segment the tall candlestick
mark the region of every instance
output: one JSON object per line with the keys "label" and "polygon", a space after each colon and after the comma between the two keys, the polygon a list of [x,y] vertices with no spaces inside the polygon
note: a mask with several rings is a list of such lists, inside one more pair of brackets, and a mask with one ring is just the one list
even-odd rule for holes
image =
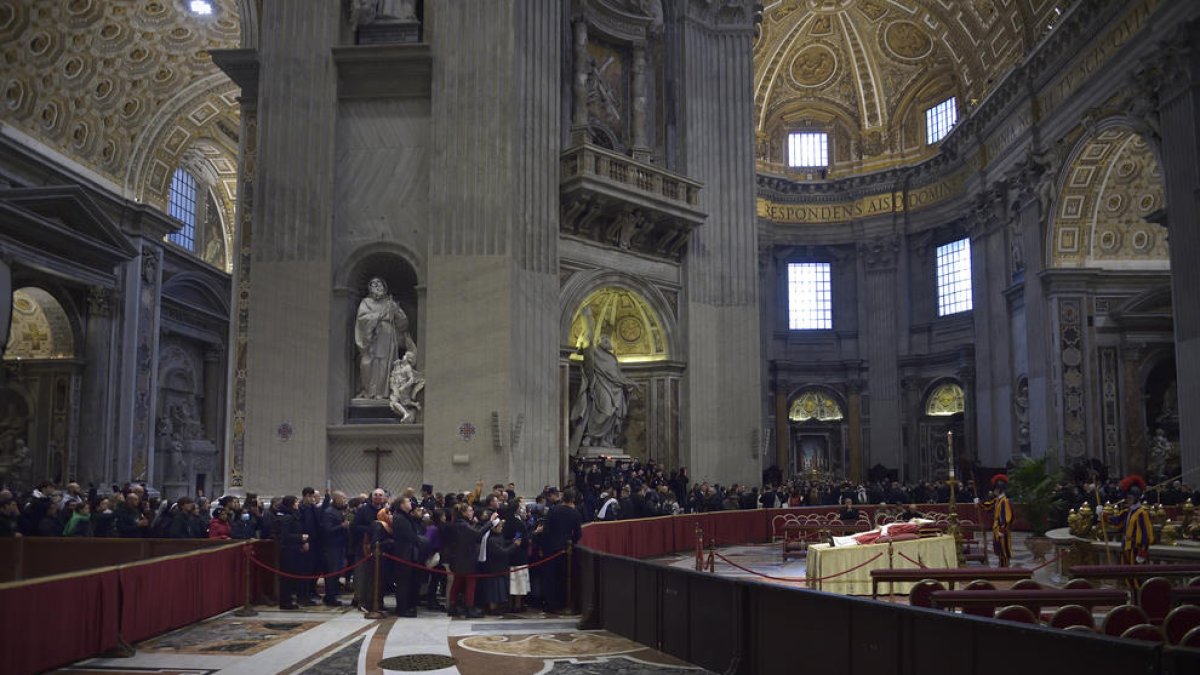
{"label": "tall candlestick", "polygon": [[955,477],[955,466],[953,452],[953,431],[947,431],[947,443],[949,467],[948,475],[952,481]]}

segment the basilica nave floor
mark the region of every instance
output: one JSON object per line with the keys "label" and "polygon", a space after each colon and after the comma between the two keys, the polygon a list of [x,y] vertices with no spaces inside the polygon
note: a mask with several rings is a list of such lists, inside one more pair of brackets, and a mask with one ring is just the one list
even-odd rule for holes
{"label": "basilica nave floor", "polygon": [[572,675],[704,675],[708,672],[605,631],[577,631],[577,617],[529,613],[474,620],[450,619],[445,613],[420,610],[418,618],[366,620],[360,611],[319,607],[284,612],[261,606],[257,617],[241,618],[230,612],[135,645],[137,652],[132,658],[98,658],[86,660],[56,672],[77,675],[153,675],[261,675],[265,673],[324,675],[424,672],[439,674]]}

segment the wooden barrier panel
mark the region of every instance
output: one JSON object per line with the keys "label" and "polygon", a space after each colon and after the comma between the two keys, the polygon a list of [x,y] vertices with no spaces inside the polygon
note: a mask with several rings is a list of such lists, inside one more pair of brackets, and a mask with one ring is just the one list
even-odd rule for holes
{"label": "wooden barrier panel", "polygon": [[[46,578],[38,581],[0,584],[0,640],[0,670],[6,673],[32,673],[46,670],[98,654],[116,646],[119,627],[118,606],[118,570],[108,570]],[[31,608],[46,608],[43,612],[31,615]],[[44,617],[34,621],[33,616]]]}
{"label": "wooden barrier panel", "polygon": [[24,580],[130,563],[173,554],[212,548],[231,543],[227,540],[190,539],[48,537],[0,538],[0,583]]}

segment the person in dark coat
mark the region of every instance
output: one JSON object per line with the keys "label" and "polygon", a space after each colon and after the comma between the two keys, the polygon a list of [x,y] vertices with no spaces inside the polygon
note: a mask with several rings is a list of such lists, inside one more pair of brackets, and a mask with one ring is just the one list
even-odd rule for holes
{"label": "person in dark coat", "polygon": [[[272,535],[278,540],[280,548],[280,561],[282,571],[292,574],[306,574],[305,556],[310,549],[309,535],[303,532],[303,526],[299,519],[296,508],[297,496],[287,495],[281,501],[273,522],[275,529]],[[306,582],[281,576],[279,606],[281,610],[297,610],[297,599],[302,604],[312,605],[316,603],[308,600],[305,595]]]}
{"label": "person in dark coat", "polygon": [[529,569],[512,570],[511,568],[523,568],[530,563],[528,550],[529,546],[528,525],[520,514],[520,499],[516,498],[503,513],[505,525],[503,534],[506,541],[511,541],[514,545],[508,555],[509,559],[510,574],[507,580],[512,612],[524,612],[523,601],[530,590]]}
{"label": "person in dark coat", "polygon": [[[409,498],[399,497],[393,504],[392,510],[393,514],[392,526],[394,539],[392,555],[411,563],[416,563],[420,557],[423,536],[423,525],[412,517],[413,503]],[[396,606],[395,611],[396,616],[413,618],[417,616],[415,605],[417,586],[419,582],[413,567],[399,562],[393,562]]]}
{"label": "person in dark coat", "polygon": [[456,505],[450,566],[453,577],[447,603],[449,616],[455,616],[460,614],[457,603],[460,592],[464,595],[464,609],[468,618],[480,618],[482,614],[475,605],[476,578],[465,576],[475,574],[479,550],[480,540],[484,532],[488,530],[488,523],[477,525],[474,521],[474,511],[470,504],[461,503]]}
{"label": "person in dark coat", "polygon": [[[334,492],[330,504],[321,511],[320,527],[321,537],[319,542],[325,572],[336,572],[345,567],[349,536],[350,522],[348,518],[346,495],[341,492]],[[338,598],[340,591],[339,575],[332,575],[325,578],[324,605],[336,607],[343,604]]]}
{"label": "person in dark coat", "polygon": [[[320,573],[324,565],[321,555],[322,548],[320,544],[321,536],[321,512],[328,503],[320,504],[320,495],[314,488],[306,487],[302,489],[302,498],[298,510],[298,516],[302,526],[303,533],[309,536],[310,548],[304,553],[303,557],[306,568],[305,574],[314,575]],[[305,583],[306,598],[315,602],[317,596],[316,589],[316,578]]]}
{"label": "person in dark coat", "polygon": [[[374,561],[359,577],[355,585],[357,600],[364,610],[383,609],[383,596],[392,586],[393,562],[382,556],[378,561],[379,571],[379,588],[375,587]],[[376,511],[376,519],[371,525],[363,542],[365,555],[373,554],[377,546],[380,554],[394,555],[393,515],[390,509],[385,507]]]}
{"label": "person in dark coat", "polygon": [[487,614],[494,615],[501,613],[501,605],[506,605],[509,597],[508,588],[509,581],[507,574],[510,563],[510,555],[516,544],[506,542],[504,535],[505,521],[498,519],[490,521],[491,529],[482,535],[479,558],[477,569],[480,574],[492,575],[480,579],[479,586],[480,604],[485,605]]}
{"label": "person in dark coat", "polygon": [[183,497],[178,500],[172,514],[168,532],[169,538],[207,538],[207,529],[196,513],[196,504],[191,498]]}
{"label": "person in dark coat", "polygon": [[[381,488],[376,488],[372,493],[370,499],[358,507],[354,514],[349,531],[349,542],[351,557],[348,564],[355,562],[369,554],[368,547],[364,542],[369,542],[368,536],[380,510],[387,506],[386,492]],[[368,563],[358,569],[355,576],[358,581],[364,579],[370,584],[370,579],[365,578],[373,576],[373,563]],[[369,596],[358,593],[359,583],[355,582],[355,606],[369,607]]]}
{"label": "person in dark coat", "polygon": [[[534,535],[546,558],[566,549],[569,542],[576,543],[582,535],[582,520],[575,506],[575,490],[568,489],[563,492],[562,501],[550,507],[544,522],[535,529]],[[546,571],[544,575],[545,585],[544,591],[547,611],[555,612],[560,611],[566,606],[566,580],[568,572],[566,555],[553,559],[545,565]],[[557,497],[557,490],[552,488],[551,498]]]}

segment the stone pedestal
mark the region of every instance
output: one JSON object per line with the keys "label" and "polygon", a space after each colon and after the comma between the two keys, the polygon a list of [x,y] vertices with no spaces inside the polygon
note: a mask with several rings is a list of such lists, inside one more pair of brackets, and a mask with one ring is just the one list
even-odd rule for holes
{"label": "stone pedestal", "polygon": [[375,399],[363,399],[355,398],[350,401],[346,413],[346,420],[348,424],[399,424],[399,419],[392,411],[388,401]]}
{"label": "stone pedestal", "polygon": [[397,44],[416,43],[420,41],[420,23],[416,21],[379,21],[374,23],[361,26],[357,30],[357,43],[361,45],[386,44]]}

